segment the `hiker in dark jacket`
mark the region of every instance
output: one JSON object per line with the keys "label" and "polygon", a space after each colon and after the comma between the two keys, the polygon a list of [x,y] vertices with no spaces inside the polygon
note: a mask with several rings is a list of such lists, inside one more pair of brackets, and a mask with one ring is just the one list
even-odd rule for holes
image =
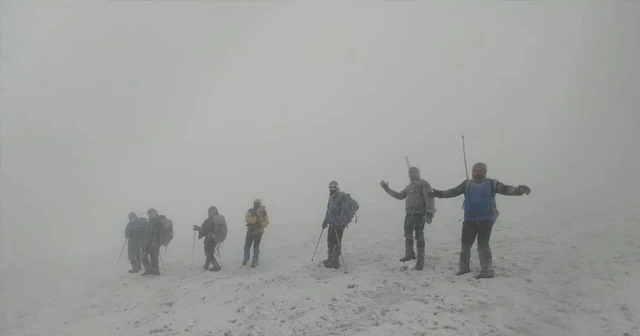
{"label": "hiker in dark jacket", "polygon": [[492,278],[494,274],[492,263],[492,255],[489,243],[493,226],[499,214],[495,198],[495,194],[514,196],[528,195],[531,191],[528,186],[522,185],[515,187],[504,184],[494,179],[486,178],[487,168],[486,164],[480,162],[473,165],[472,172],[472,180],[466,180],[456,187],[445,191],[434,190],[430,193],[432,197],[443,198],[452,198],[464,194],[464,219],[461,238],[462,245],[459,262],[459,271],[456,275],[462,275],[470,272],[470,256],[471,250],[477,235],[478,245],[477,245],[481,271],[477,278]]}
{"label": "hiker in dark jacket", "polygon": [[417,259],[415,267],[416,270],[422,270],[424,266],[425,250],[425,244],[424,231],[425,223],[431,224],[436,210],[433,198],[427,195],[431,190],[430,184],[424,180],[420,178],[420,170],[416,167],[411,167],[408,172],[411,182],[402,191],[398,192],[389,187],[388,182],[382,181],[380,183],[381,187],[391,196],[399,200],[405,199],[405,218],[404,225],[405,247],[405,256],[399,261],[404,262],[416,259],[416,255],[414,251],[414,233],[417,251]]}
{"label": "hiker in dark jacket", "polygon": [[145,232],[143,242],[143,249],[142,247],[143,254],[142,263],[145,270],[141,275],[144,276],[151,274],[156,275],[160,275],[158,258],[159,260],[159,250],[161,245],[160,238],[160,225],[161,227],[160,217],[156,209],[151,208],[147,212],[149,220]]}
{"label": "hiker in dark jacket", "polygon": [[129,221],[125,229],[125,237],[128,243],[128,257],[131,263],[132,267],[129,273],[138,273],[141,269],[141,252],[144,235],[146,229],[147,221],[144,217],[138,217],[133,211],[129,215]]}
{"label": "hiker in dark jacket", "polygon": [[[219,215],[218,209],[214,206],[211,206],[208,210],[208,217],[203,223],[201,227],[194,225],[193,230],[198,232],[198,239],[204,238],[204,251],[206,258],[203,270],[220,271],[221,267],[214,255],[216,248],[216,242],[214,239],[215,225],[214,220],[214,216]],[[211,268],[208,266],[211,265]]]}
{"label": "hiker in dark jacket", "polygon": [[328,228],[327,236],[328,254],[328,258],[323,261],[324,267],[339,269],[340,265],[339,258],[341,254],[342,240],[345,228],[349,220],[350,208],[350,204],[348,196],[340,190],[337,181],[332,181],[329,185],[329,198],[325,218],[322,224],[323,229]]}

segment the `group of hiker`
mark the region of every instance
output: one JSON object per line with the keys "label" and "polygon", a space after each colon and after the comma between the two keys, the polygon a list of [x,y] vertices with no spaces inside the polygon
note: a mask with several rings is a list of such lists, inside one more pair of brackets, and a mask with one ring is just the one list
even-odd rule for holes
{"label": "group of hiker", "polygon": [[[405,200],[405,218],[404,223],[405,253],[400,263],[416,259],[415,270],[423,270],[425,260],[425,241],[424,232],[425,224],[431,224],[436,213],[434,198],[452,198],[464,194],[464,218],[461,237],[461,248],[458,275],[470,273],[470,259],[471,249],[477,237],[477,247],[481,270],[476,278],[490,278],[494,276],[491,251],[489,243],[493,226],[499,214],[495,198],[496,194],[511,196],[528,195],[532,190],[526,185],[510,186],[487,177],[487,165],[481,162],[473,165],[472,172],[472,179],[467,179],[454,188],[443,191],[431,188],[430,184],[420,177],[420,170],[416,167],[410,167],[408,171],[410,182],[402,191],[396,191],[390,188],[388,182],[381,181],[380,185],[386,193],[399,200]],[[130,213],[125,235],[129,244],[129,256],[132,266],[131,273],[138,273],[143,265],[145,270],[142,275],[159,274],[158,259],[160,246],[167,245],[173,236],[172,222],[151,208],[147,213],[150,220],[138,217],[135,213]],[[329,186],[329,197],[320,237],[327,229],[327,242],[328,258],[322,262],[325,267],[339,269],[344,231],[356,216],[359,205],[349,194],[341,191],[336,181],[330,181]],[[198,232],[198,239],[204,238],[204,250],[206,258],[203,270],[218,271],[222,269],[215,257],[216,251],[227,236],[227,222],[214,205],[208,209],[208,217],[201,226],[193,225],[194,235]],[[246,232],[242,265],[247,265],[251,259],[251,267],[256,267],[259,261],[260,245],[265,228],[270,224],[266,209],[260,199],[255,199],[252,207],[245,214]],[[253,245],[253,259],[250,251]]]}

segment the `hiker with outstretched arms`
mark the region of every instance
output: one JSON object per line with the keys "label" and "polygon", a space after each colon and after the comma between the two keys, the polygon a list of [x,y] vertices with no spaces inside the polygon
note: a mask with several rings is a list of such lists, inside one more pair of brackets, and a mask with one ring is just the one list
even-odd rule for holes
{"label": "hiker with outstretched arms", "polygon": [[405,256],[399,261],[404,262],[416,259],[416,255],[414,251],[414,233],[417,252],[416,270],[422,270],[424,266],[425,250],[425,244],[424,231],[425,223],[431,224],[436,210],[433,198],[427,195],[431,190],[430,184],[421,178],[419,169],[416,167],[410,167],[408,172],[410,179],[410,183],[400,192],[394,190],[389,187],[388,182],[382,181],[380,183],[381,187],[391,196],[399,200],[405,200],[405,215],[404,226],[405,248]]}
{"label": "hiker with outstretched arms", "polygon": [[251,255],[251,247],[253,244],[253,256],[251,266],[253,268],[258,266],[260,251],[260,245],[265,228],[269,225],[269,218],[265,207],[262,203],[262,199],[255,199],[252,208],[248,209],[245,215],[245,219],[247,230],[244,247],[244,253],[242,265],[247,265]]}
{"label": "hiker with outstretched arms", "polygon": [[125,229],[125,238],[128,244],[128,259],[130,260],[132,267],[129,271],[129,273],[138,273],[141,269],[141,252],[147,221],[144,217],[138,217],[134,211],[128,214],[129,221]]}
{"label": "hiker with outstretched arms", "polygon": [[332,181],[329,185],[329,198],[325,217],[322,224],[322,230],[328,228],[327,236],[328,258],[323,261],[324,267],[339,269],[340,265],[339,258],[341,254],[342,240],[345,228],[348,224],[351,210],[349,196],[340,190],[338,182]]}
{"label": "hiker with outstretched arms", "polygon": [[460,254],[458,275],[462,275],[470,272],[470,257],[471,249],[477,236],[478,243],[477,247],[481,270],[477,278],[493,278],[492,255],[489,243],[493,226],[499,214],[495,198],[496,193],[508,196],[515,196],[528,195],[531,191],[527,185],[520,185],[516,187],[506,185],[494,179],[487,178],[487,165],[480,162],[473,165],[471,180],[466,180],[456,187],[448,190],[441,191],[435,189],[430,193],[431,197],[444,198],[452,198],[464,194],[464,218],[461,239],[462,248]]}
{"label": "hiker with outstretched arms", "polygon": [[[220,271],[221,267],[214,255],[215,253],[216,247],[220,241],[220,237],[215,237],[219,230],[216,230],[221,224],[218,219],[221,216],[223,221],[225,217],[219,215],[217,207],[211,206],[208,210],[208,217],[200,227],[195,225],[193,226],[193,230],[198,232],[198,239],[204,238],[204,251],[206,258],[203,270]],[[226,238],[226,221],[224,226],[224,234]],[[209,268],[210,264],[212,268]]]}
{"label": "hiker with outstretched arms", "polygon": [[159,260],[159,252],[161,244],[160,236],[161,222],[157,209],[150,208],[147,212],[149,220],[144,234],[142,252],[143,252],[142,263],[145,270],[141,275],[144,276],[152,274],[153,275],[160,275],[158,258]]}

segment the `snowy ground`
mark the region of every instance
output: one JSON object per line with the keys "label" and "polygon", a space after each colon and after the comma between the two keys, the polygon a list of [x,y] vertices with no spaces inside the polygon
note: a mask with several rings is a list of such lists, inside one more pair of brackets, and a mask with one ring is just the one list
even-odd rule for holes
{"label": "snowy ground", "polygon": [[[41,277],[38,285],[23,285],[2,292],[2,335],[365,335],[640,335],[640,218],[634,212],[573,217],[573,221],[502,218],[495,227],[492,242],[497,278],[477,281],[472,274],[455,277],[458,250],[459,223],[437,222],[427,230],[427,267],[420,273],[397,262],[402,254],[402,234],[400,224],[386,225],[360,222],[347,231],[344,244],[348,273],[316,266],[325,256],[324,242],[314,264],[309,261],[317,238],[314,232],[303,234],[303,243],[276,238],[273,233],[265,235],[262,264],[256,269],[239,266],[241,235],[237,235],[223,247],[223,272],[201,272],[202,244],[197,245],[197,259],[192,270],[189,265],[190,243],[164,253],[166,272],[160,277],[145,278],[127,273],[127,259],[115,266],[114,252],[59,270],[63,277]],[[473,265],[478,265],[474,248]],[[355,240],[354,236],[369,238]]]}

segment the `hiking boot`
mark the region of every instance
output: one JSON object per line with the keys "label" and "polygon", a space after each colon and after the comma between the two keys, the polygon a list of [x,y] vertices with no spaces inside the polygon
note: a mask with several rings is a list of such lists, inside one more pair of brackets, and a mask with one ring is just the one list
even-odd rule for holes
{"label": "hiking boot", "polygon": [[221,271],[221,267],[218,265],[214,265],[208,270],[214,272]]}
{"label": "hiking boot", "polygon": [[399,260],[401,262],[406,262],[411,260],[416,259],[416,257],[414,253],[410,254],[408,254],[404,257]]}
{"label": "hiking boot", "polygon": [[470,269],[463,269],[459,270],[456,274],[456,276],[460,276],[465,274],[470,273]]}
{"label": "hiking boot", "polygon": [[254,268],[258,266],[258,261],[255,259],[254,259],[251,264],[251,268]]}
{"label": "hiking boot", "polygon": [[139,275],[143,276],[145,276],[155,273],[151,270],[145,270],[144,272]]}
{"label": "hiking boot", "polygon": [[244,259],[242,262],[242,265],[245,266],[248,264],[248,259]]}
{"label": "hiking boot", "polygon": [[160,271],[159,270],[155,270],[150,274],[155,275],[160,275]]}
{"label": "hiking boot", "polygon": [[489,271],[481,271],[476,277],[476,279],[480,279],[493,278],[494,276],[493,272]]}

